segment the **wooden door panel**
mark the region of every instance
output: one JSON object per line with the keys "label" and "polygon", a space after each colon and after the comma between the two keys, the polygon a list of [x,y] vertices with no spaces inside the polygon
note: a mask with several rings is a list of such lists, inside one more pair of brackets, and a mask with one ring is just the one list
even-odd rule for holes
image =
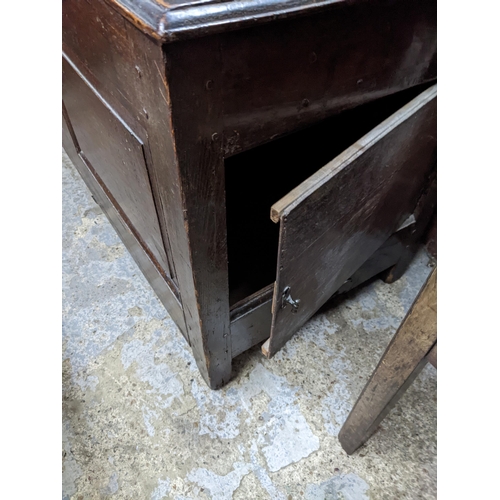
{"label": "wooden door panel", "polygon": [[269,358],[276,353],[304,322],[312,316],[342,285],[387,239],[412,212],[426,178],[435,163],[436,141],[436,103],[437,87],[433,86],[408,103],[276,203],[271,210],[272,221],[280,223],[280,236],[277,277],[273,300],[271,337],[263,350]]}

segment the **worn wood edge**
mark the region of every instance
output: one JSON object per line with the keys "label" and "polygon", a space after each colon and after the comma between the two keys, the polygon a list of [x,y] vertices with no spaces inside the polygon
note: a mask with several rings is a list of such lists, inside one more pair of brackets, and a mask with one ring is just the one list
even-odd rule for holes
{"label": "worn wood edge", "polygon": [[437,84],[424,91],[378,125],[355,143],[300,184],[272,206],[270,216],[272,221],[277,223],[318,189],[350,164],[354,160],[398,126],[410,118],[420,109],[432,101],[437,95]]}
{"label": "worn wood edge", "polygon": [[302,0],[269,0],[265,2],[252,0],[201,1],[195,4],[171,5],[161,0],[152,1],[122,0],[104,0],[113,8],[140,30],[160,43],[164,43],[198,37],[255,25],[288,17],[313,13],[332,6],[345,5],[362,2],[367,0],[318,0],[306,3]]}
{"label": "worn wood edge", "polygon": [[235,321],[260,305],[264,302],[266,302],[272,298],[274,288],[274,284],[272,283],[251,295],[239,301],[231,306],[230,311],[230,321],[233,322]]}
{"label": "worn wood edge", "polygon": [[[93,84],[81,71],[79,67],[75,64],[65,50],[62,51],[62,56],[71,68],[101,103],[113,116],[128,133],[140,144],[143,149],[146,145],[145,142],[123,119],[117,112],[98,91]],[[147,137],[147,135],[140,125],[140,124],[135,125],[140,127],[143,136]]]}
{"label": "worn wood edge", "polygon": [[231,330],[232,359],[259,343],[269,338],[272,318],[271,312],[272,296],[267,301],[263,302],[253,309],[242,316],[233,321],[230,326]]}
{"label": "worn wood edge", "polygon": [[271,357],[270,354],[270,338],[268,338],[265,343],[261,346],[261,351],[264,356],[269,359]]}
{"label": "worn wood edge", "polygon": [[156,41],[161,43],[162,39],[162,27],[164,15],[163,9],[157,4],[153,2],[150,3],[151,11],[148,16],[145,12],[141,15],[134,11],[134,7],[137,8],[137,5],[130,1],[110,0],[105,0],[107,4],[120,14],[142,32],[148,35]]}

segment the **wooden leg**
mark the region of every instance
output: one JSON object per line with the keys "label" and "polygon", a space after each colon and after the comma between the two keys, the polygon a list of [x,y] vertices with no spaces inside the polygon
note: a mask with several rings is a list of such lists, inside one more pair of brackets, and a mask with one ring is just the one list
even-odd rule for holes
{"label": "wooden leg", "polygon": [[406,228],[401,231],[395,233],[367,260],[342,286],[335,294],[334,296],[347,292],[355,288],[361,284],[393,267],[399,262],[405,250],[404,243],[404,238],[409,229]]}
{"label": "wooden leg", "polygon": [[343,426],[339,434],[339,439],[343,448],[350,455],[369,438],[376,429],[382,420],[399,399],[424,366],[428,360],[427,356],[437,342],[437,331],[436,327],[437,313],[437,272],[435,268],[424,285],[407,315],[393,338]]}
{"label": "wooden leg", "polygon": [[177,170],[182,194],[183,222],[185,233],[183,248],[179,248],[176,269],[179,282],[187,330],[193,354],[201,374],[212,389],[220,388],[230,380],[232,356],[230,324],[226,231],[224,159],[223,150],[220,51],[216,39],[196,39],[179,45],[173,44],[166,47],[166,69],[168,102],[177,103],[171,106],[171,136],[173,143],[171,165]]}
{"label": "wooden leg", "polygon": [[419,199],[415,212],[416,224],[408,231],[400,231],[400,241],[403,247],[403,250],[398,262],[385,272],[382,278],[386,283],[393,283],[399,279],[407,269],[418,250],[420,246],[420,243],[424,236],[429,230],[430,223],[436,215],[437,193],[437,185],[435,177],[436,170],[433,170],[429,179],[428,186]]}
{"label": "wooden leg", "polygon": [[418,245],[414,243],[405,247],[400,258],[396,264],[387,270],[382,280],[386,283],[391,284],[400,279],[408,268],[416,253],[418,249]]}

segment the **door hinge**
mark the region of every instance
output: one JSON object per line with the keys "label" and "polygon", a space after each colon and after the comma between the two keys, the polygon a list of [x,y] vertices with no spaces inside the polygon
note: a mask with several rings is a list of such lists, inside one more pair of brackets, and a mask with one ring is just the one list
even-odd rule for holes
{"label": "door hinge", "polygon": [[292,308],[292,313],[296,313],[297,312],[299,307],[300,299],[294,300],[291,295],[289,286],[288,286],[283,290],[282,297],[282,304],[281,306],[283,309],[286,308],[287,304],[290,304]]}

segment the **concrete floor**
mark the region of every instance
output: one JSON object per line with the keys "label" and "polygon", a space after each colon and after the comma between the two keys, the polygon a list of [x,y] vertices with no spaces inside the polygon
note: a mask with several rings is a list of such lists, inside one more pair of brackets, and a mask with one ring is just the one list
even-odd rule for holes
{"label": "concrete floor", "polygon": [[308,500],[427,499],[436,498],[436,371],[428,364],[365,447],[349,458],[342,450],[336,434],[431,268],[425,252],[419,253],[404,277],[392,286],[378,280],[348,295],[333,308],[313,317],[273,360],[264,359],[258,347],[239,356],[234,363],[234,380],[220,391],[209,391],[198,372],[189,347],[87,190],[67,156],[63,155],[63,499],[214,499],[304,499]]}

